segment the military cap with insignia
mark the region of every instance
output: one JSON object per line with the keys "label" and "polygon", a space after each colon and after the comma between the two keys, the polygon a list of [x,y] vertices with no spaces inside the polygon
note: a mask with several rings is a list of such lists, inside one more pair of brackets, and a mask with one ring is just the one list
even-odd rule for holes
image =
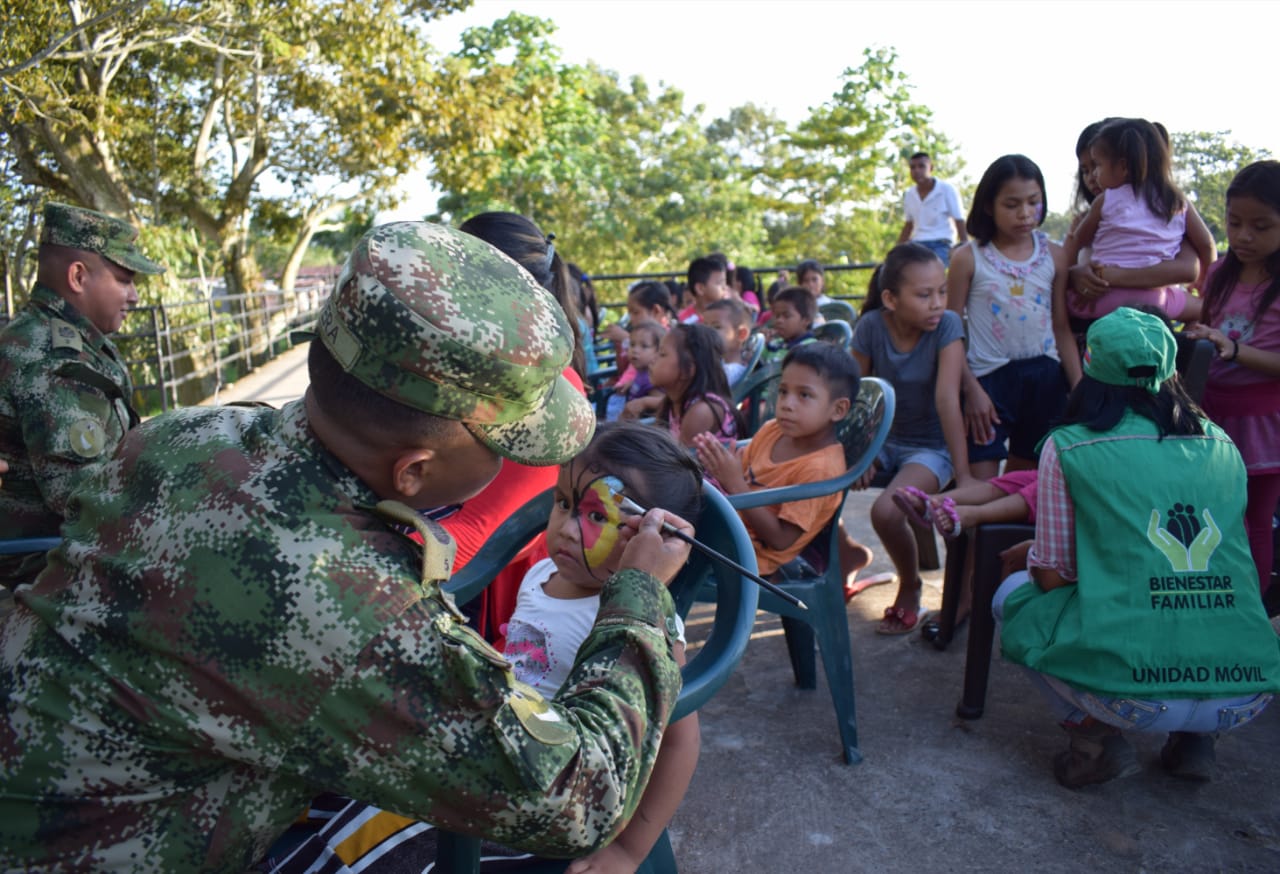
{"label": "military cap with insignia", "polygon": [[559,303],[513,260],[480,239],[447,227],[421,222],[397,222],[372,229],[356,244],[317,323],[316,335],[348,373],[376,392],[416,410],[459,421],[497,454],[527,465],[561,464],[577,454],[594,432],[595,416],[585,397],[562,375],[574,350],[573,332]]}
{"label": "military cap with insignia", "polygon": [[144,256],[137,247],[138,230],[127,222],[97,211],[54,202],[45,206],[43,231],[40,240],[41,244],[51,244],[95,253],[126,269],[142,274],[161,274],[166,268]]}

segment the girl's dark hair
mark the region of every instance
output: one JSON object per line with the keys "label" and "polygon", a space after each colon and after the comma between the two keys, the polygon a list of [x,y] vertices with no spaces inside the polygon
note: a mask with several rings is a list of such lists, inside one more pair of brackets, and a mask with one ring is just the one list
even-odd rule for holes
{"label": "girl's dark hair", "polygon": [[[1114,121],[1115,117],[1109,117],[1090,124],[1083,129],[1077,139],[1075,150],[1077,158],[1083,153],[1087,153],[1090,146],[1101,128],[1106,124]],[[1073,200],[1075,210],[1082,210],[1092,203],[1096,196],[1090,190],[1082,170],[1077,164],[1076,179],[1076,188]]]}
{"label": "girl's dark hair", "polygon": [[967,233],[981,245],[989,244],[996,235],[994,212],[995,202],[1003,185],[1011,179],[1025,179],[1037,183],[1041,193],[1041,207],[1038,218],[1037,226],[1043,223],[1046,213],[1044,205],[1047,199],[1043,175],[1039,167],[1032,160],[1021,154],[1013,154],[1000,157],[987,168],[978,184],[966,222]]}
{"label": "girl's dark hair", "polygon": [[743,293],[749,291],[753,293],[758,293],[758,289],[756,285],[756,278],[754,273],[750,268],[743,266],[737,266],[735,269],[735,274],[737,281],[741,284]]}
{"label": "girl's dark hair", "polygon": [[599,324],[599,305],[594,287],[587,273],[576,264],[568,261],[567,266],[571,279],[577,284],[577,295],[580,311],[589,313],[591,323],[594,327]]}
{"label": "girl's dark hair", "polygon": [[577,301],[577,293],[566,264],[555,249],[551,239],[529,218],[511,212],[485,212],[472,217],[459,226],[459,230],[487,242],[511,258],[532,275],[535,280],[555,297],[568,319],[574,337],[573,369],[586,381],[584,342],[579,322],[580,311]]}
{"label": "girl's dark hair", "polygon": [[909,242],[895,245],[873,275],[862,310],[865,313],[883,306],[882,294],[887,290],[897,295],[906,267],[915,264],[927,264],[935,261],[941,266],[941,261],[932,250],[918,243]]}
{"label": "girl's dark hair", "polygon": [[[746,428],[739,410],[730,403],[731,392],[723,365],[724,347],[723,340],[717,332],[703,324],[677,324],[670,329],[669,334],[676,337],[679,374],[691,373],[691,382],[681,398],[682,411],[709,394],[714,394],[725,400],[739,434]],[[669,393],[663,400],[656,417],[661,420],[670,420],[672,402]],[[717,406],[714,401],[708,400],[713,407]]]}
{"label": "girl's dark hair", "polygon": [[880,279],[883,271],[883,263],[876,266],[869,277],[865,297],[859,315],[864,315],[869,312],[882,307]]}
{"label": "girl's dark hair", "polygon": [[1082,424],[1091,430],[1102,432],[1109,431],[1117,425],[1128,410],[1151,420],[1156,426],[1161,440],[1166,436],[1196,436],[1204,434],[1202,419],[1205,414],[1186,392],[1178,375],[1174,375],[1160,385],[1158,393],[1154,395],[1142,386],[1113,386],[1084,375],[1069,396],[1062,424]]}
{"label": "girl's dark hair", "polygon": [[663,430],[631,422],[608,422],[599,424],[590,443],[570,464],[588,471],[617,476],[622,480],[628,494],[646,509],[657,507],[676,514],[688,521],[696,522],[701,511],[702,497],[702,474],[700,466],[689,452]]}
{"label": "girl's dark hair", "polygon": [[672,304],[671,294],[666,283],[655,281],[642,281],[635,284],[628,292],[628,298],[636,298],[639,304],[647,310],[651,310],[655,306],[660,307],[672,317],[678,315]]}
{"label": "girl's dark hair", "polygon": [[[1225,193],[1228,207],[1233,197],[1251,197],[1280,214],[1280,161],[1266,160],[1250,164],[1236,174]],[[1239,279],[1243,265],[1235,253],[1229,248],[1205,289],[1203,321],[1208,324],[1217,316]],[[1275,304],[1280,294],[1280,249],[1266,257],[1264,268],[1271,279],[1270,284],[1255,296],[1252,322],[1258,322],[1266,311]]]}
{"label": "girl's dark hair", "polygon": [[1173,180],[1171,155],[1167,139],[1154,124],[1144,119],[1130,119],[1122,118],[1110,121],[1101,127],[1091,145],[1101,146],[1106,155],[1126,161],[1130,183],[1152,212],[1168,222],[1186,207],[1187,200]]}
{"label": "girl's dark hair", "polygon": [[820,262],[815,259],[804,259],[796,266],[796,279],[797,283],[802,283],[805,274],[809,272],[815,272],[825,277],[825,270]]}

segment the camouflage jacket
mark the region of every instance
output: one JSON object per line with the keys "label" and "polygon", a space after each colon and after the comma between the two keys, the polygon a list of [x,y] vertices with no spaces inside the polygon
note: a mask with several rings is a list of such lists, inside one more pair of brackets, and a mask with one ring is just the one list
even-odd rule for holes
{"label": "camouflage jacket", "polygon": [[[0,334],[0,456],[11,465],[0,489],[0,538],[56,535],[66,514],[70,494],[113,453],[127,430],[138,420],[130,405],[133,385],[113,343],[77,310],[49,288],[37,285],[26,308]],[[30,579],[34,572],[20,573],[13,564],[0,564],[0,583]]]}
{"label": "camouflage jacket", "polygon": [[425,550],[399,532],[368,487],[314,439],[301,400],[282,409],[196,408],[163,415],[133,430],[91,488],[80,492],[46,572],[17,594],[17,606],[0,630],[0,868],[240,871],[256,860],[320,790],[338,791],[402,814],[549,855],[577,855],[613,836],[635,810],[679,689],[681,676],[671,654],[672,600],[658,580],[636,571],[622,571],[604,587],[598,620],[567,683],[551,703],[515,680],[506,661],[465,625],[435,581],[447,575],[453,544],[435,523],[420,523],[428,536]]}

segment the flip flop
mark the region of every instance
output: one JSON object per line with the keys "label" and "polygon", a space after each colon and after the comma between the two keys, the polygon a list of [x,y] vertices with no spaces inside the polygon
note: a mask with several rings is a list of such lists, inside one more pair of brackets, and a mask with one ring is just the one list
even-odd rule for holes
{"label": "flip flop", "polygon": [[[884,635],[901,635],[908,634],[915,630],[921,622],[926,622],[934,616],[935,611],[922,609],[918,611],[910,611],[893,605],[886,607],[881,621],[876,628],[876,633]],[[890,627],[884,624],[895,619],[899,627]]]}
{"label": "flip flop", "polygon": [[[934,524],[930,508],[930,495],[913,486],[904,486],[897,489],[891,497],[891,499],[913,524],[922,529],[930,529]],[[919,500],[924,510],[918,509],[908,498]]]}
{"label": "flip flop", "polygon": [[931,510],[944,516],[950,523],[950,531],[944,530],[938,515],[932,515],[932,525],[944,539],[949,542],[954,541],[958,536],[961,530],[960,520],[955,502],[952,498],[946,497],[932,505]]}
{"label": "flip flop", "polygon": [[892,571],[868,576],[863,578],[857,578],[853,584],[845,584],[844,589],[844,596],[846,603],[867,589],[876,586],[896,582],[898,577]]}

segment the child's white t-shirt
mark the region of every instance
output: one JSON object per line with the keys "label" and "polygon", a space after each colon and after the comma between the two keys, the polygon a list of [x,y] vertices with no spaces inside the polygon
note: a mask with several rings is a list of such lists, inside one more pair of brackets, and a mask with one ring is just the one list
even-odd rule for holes
{"label": "child's white t-shirt", "polygon": [[[507,626],[504,656],[513,666],[516,678],[549,696],[555,693],[568,677],[578,650],[595,623],[600,600],[598,595],[572,599],[554,598],[545,593],[543,586],[556,570],[553,559],[547,558],[532,566],[521,583],[516,606]],[[677,616],[678,638],[684,643],[684,627]]]}

